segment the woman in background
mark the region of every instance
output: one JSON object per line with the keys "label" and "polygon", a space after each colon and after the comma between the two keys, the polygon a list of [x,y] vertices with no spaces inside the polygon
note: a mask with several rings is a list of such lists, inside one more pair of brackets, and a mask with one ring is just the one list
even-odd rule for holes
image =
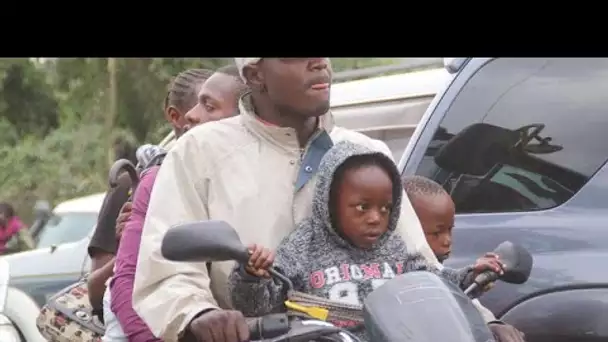
{"label": "woman in background", "polygon": [[13,238],[17,238],[17,245],[15,250],[18,251],[26,250],[34,248],[34,244],[33,240],[27,231],[27,227],[16,214],[14,208],[9,203],[3,202],[0,205],[0,254],[5,254],[7,251],[7,243]]}

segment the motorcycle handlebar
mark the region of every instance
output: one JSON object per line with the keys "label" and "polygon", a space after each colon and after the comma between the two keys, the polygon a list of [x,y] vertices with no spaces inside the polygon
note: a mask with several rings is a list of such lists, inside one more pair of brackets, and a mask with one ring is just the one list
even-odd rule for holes
{"label": "motorcycle handlebar", "polygon": [[342,329],[326,322],[311,320],[299,321],[297,320],[291,321],[286,313],[280,314],[271,314],[264,316],[246,319],[250,334],[250,341],[258,341],[267,340],[300,342],[305,341],[315,341],[324,336],[340,334],[340,341],[360,341],[354,335],[350,334]]}
{"label": "motorcycle handlebar", "polygon": [[265,316],[246,319],[250,334],[250,340],[254,341],[274,338],[287,333],[290,331],[290,325],[288,317],[286,314],[270,314]]}

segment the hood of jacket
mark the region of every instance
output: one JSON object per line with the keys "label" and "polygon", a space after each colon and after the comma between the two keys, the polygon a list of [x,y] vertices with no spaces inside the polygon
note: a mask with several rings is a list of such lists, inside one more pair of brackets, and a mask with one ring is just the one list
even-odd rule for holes
{"label": "hood of jacket", "polygon": [[330,238],[335,240],[336,243],[342,246],[352,248],[358,248],[347,241],[333,227],[330,210],[330,192],[336,171],[346,161],[354,156],[367,155],[372,155],[377,158],[382,166],[388,171],[393,183],[393,209],[390,214],[388,230],[378,241],[378,244],[382,244],[387,238],[391,232],[395,231],[400,213],[400,208],[403,192],[400,175],[396,166],[392,159],[383,153],[375,151],[367,147],[347,141],[343,141],[333,146],[325,155],[320,163],[317,175],[315,194],[313,198],[312,219],[313,226],[317,229],[321,229],[327,232]]}

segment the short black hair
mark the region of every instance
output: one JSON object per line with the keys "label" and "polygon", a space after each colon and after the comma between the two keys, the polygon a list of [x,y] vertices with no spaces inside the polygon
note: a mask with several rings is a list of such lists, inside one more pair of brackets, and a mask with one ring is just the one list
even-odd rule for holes
{"label": "short black hair", "polygon": [[164,110],[171,106],[175,107],[183,113],[185,113],[194,107],[198,100],[197,95],[197,87],[208,79],[213,73],[213,71],[206,69],[188,69],[181,72],[170,82],[164,104]]}
{"label": "short black hair", "polygon": [[15,211],[13,207],[13,206],[6,202],[0,202],[0,212],[5,214],[6,218],[10,218],[14,216],[15,216]]}
{"label": "short black hair", "polygon": [[225,66],[218,68],[216,72],[222,73],[226,75],[232,76],[235,80],[237,85],[237,98],[240,99],[244,95],[250,91],[249,85],[248,87],[240,76],[237,66],[233,64],[230,64]]}
{"label": "short black hair", "polygon": [[414,176],[408,176],[403,178],[403,185],[404,189],[410,200],[417,195],[425,195],[429,196],[442,195],[450,195],[441,185],[434,181],[428,178],[421,176],[416,175]]}

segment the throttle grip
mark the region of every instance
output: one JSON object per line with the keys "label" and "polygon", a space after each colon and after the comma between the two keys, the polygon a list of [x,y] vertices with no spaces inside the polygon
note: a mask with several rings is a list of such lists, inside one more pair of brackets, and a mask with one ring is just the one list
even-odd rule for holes
{"label": "throttle grip", "polygon": [[262,331],[261,326],[261,319],[260,317],[256,317],[254,318],[246,318],[246,320],[249,330],[250,336],[249,340],[261,340]]}
{"label": "throttle grip", "polygon": [[265,316],[246,319],[250,334],[250,341],[269,339],[288,333],[290,329],[288,317],[286,314],[271,314]]}

